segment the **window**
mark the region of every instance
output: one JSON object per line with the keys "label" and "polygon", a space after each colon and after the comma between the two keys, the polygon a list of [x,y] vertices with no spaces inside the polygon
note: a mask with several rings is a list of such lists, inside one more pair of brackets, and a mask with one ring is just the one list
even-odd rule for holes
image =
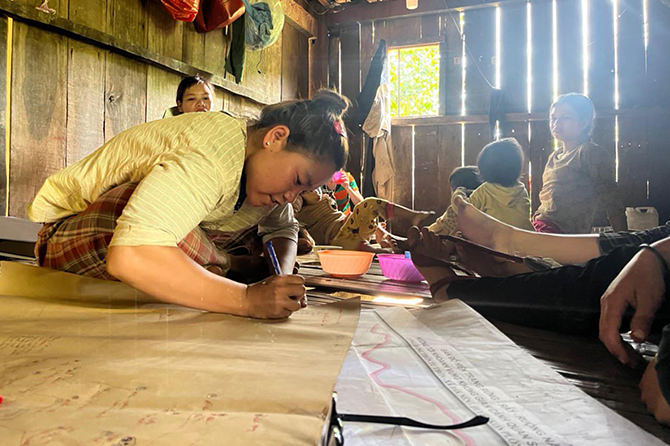
{"label": "window", "polygon": [[439,111],[439,79],[440,53],[438,44],[422,46],[391,48],[388,53],[390,90],[391,98],[391,116],[424,116],[437,115]]}

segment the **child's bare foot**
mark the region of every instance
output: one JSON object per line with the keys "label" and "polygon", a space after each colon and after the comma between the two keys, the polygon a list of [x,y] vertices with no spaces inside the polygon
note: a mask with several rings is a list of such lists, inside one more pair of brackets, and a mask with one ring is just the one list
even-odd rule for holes
{"label": "child's bare foot", "polygon": [[412,256],[412,261],[416,267],[429,284],[432,296],[437,301],[448,300],[447,289],[451,282],[460,279],[450,266],[438,260],[415,253]]}
{"label": "child's bare foot", "polygon": [[442,261],[450,261],[450,257],[454,252],[454,244],[445,240],[440,240],[438,236],[430,231],[425,227],[421,229],[413,225],[407,232],[407,244],[408,248],[412,253]]}
{"label": "child's bare foot", "polygon": [[453,201],[454,206],[457,213],[458,228],[466,238],[476,243],[503,253],[514,254],[510,241],[511,235],[514,228],[482,212],[475,207],[460,196],[456,196]]}

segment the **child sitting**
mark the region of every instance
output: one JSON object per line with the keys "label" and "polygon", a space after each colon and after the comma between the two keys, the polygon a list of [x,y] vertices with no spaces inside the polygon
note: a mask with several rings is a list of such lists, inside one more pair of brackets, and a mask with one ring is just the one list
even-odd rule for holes
{"label": "child sitting", "polygon": [[[478,155],[477,163],[481,179],[483,183],[473,191],[468,200],[478,209],[503,222],[522,229],[533,230],[530,218],[530,200],[525,187],[519,180],[523,162],[523,152],[517,141],[513,138],[505,138],[487,144]],[[454,210],[451,205],[442,217],[429,229],[433,232],[440,234],[452,234],[458,231],[453,216]],[[461,189],[455,191],[452,195],[452,203],[454,197],[458,195],[468,195]]]}
{"label": "child sitting", "polygon": [[[474,190],[478,188],[482,183],[477,166],[462,166],[453,170],[449,177],[450,187],[453,195],[459,188],[465,191],[465,196],[470,196]],[[433,224],[428,227],[431,232],[438,234],[454,234],[457,230],[457,215],[454,209],[453,205],[449,205],[444,214],[436,220]]]}
{"label": "child sitting", "polygon": [[422,221],[434,214],[433,212],[415,211],[383,199],[372,197],[367,198],[354,207],[350,215],[346,215],[337,209],[334,200],[327,195],[323,195],[317,190],[303,192],[293,203],[296,217],[312,236],[317,244],[341,246],[346,249],[354,250],[373,251],[374,249],[369,243],[370,238],[375,232],[379,220],[404,219],[418,226]]}

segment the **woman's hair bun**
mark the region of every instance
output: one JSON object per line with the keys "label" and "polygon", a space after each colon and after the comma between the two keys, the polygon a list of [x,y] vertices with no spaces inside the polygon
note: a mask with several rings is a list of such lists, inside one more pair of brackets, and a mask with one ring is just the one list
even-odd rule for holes
{"label": "woman's hair bun", "polygon": [[333,90],[325,89],[320,89],[315,95],[311,101],[311,108],[315,109],[321,112],[331,113],[339,118],[345,113],[350,106],[350,101],[345,97]]}

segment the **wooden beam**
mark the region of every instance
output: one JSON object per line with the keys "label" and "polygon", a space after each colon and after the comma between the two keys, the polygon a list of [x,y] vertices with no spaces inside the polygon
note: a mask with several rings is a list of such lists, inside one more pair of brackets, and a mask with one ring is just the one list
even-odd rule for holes
{"label": "wooden beam", "polygon": [[281,5],[285,15],[286,20],[287,20],[302,32],[308,35],[308,37],[316,37],[318,34],[318,26],[316,18],[310,14],[300,5],[293,0],[281,0]]}
{"label": "wooden beam", "polygon": [[425,15],[457,10],[463,10],[495,6],[502,3],[513,3],[524,2],[527,0],[499,0],[495,1],[487,0],[419,0],[418,8],[414,10],[408,10],[405,5],[405,0],[391,0],[375,3],[361,2],[343,7],[341,10],[331,12],[326,16],[328,29],[356,22],[361,22],[384,19]]}
{"label": "wooden beam", "polygon": [[[441,125],[489,123],[489,118],[487,114],[462,116],[455,115],[420,117],[396,117],[392,118],[392,126],[422,126]],[[614,111],[597,111],[597,117],[602,118],[613,117],[617,115],[621,117],[642,118],[648,119],[663,116],[666,121],[670,121],[670,110],[662,108],[655,107],[643,109],[625,109]],[[548,112],[540,112],[538,113],[507,113],[505,116],[505,122],[547,121],[549,119]]]}
{"label": "wooden beam", "polygon": [[11,17],[16,20],[40,27],[52,32],[95,45],[130,58],[155,65],[184,76],[191,76],[199,73],[208,77],[211,83],[234,94],[243,96],[261,104],[268,104],[276,102],[273,98],[268,97],[251,88],[239,85],[219,74],[211,73],[173,58],[161,55],[149,50],[145,47],[132,44],[107,33],[52,15],[43,13],[33,7],[17,4],[10,0],[0,0],[0,14]]}

